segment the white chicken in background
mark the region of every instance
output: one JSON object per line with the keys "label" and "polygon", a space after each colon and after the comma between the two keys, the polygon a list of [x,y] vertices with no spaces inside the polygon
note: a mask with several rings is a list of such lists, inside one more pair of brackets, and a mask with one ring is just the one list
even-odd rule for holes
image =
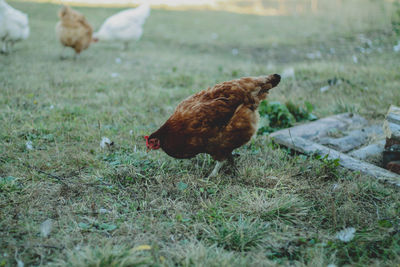
{"label": "white chicken in background", "polygon": [[131,41],[138,41],[143,33],[143,25],[146,19],[150,13],[150,5],[146,3],[136,8],[122,11],[108,18],[101,26],[99,31],[93,34],[93,41],[123,41],[125,51]]}
{"label": "white chicken in background", "polygon": [[30,31],[29,27],[28,16],[22,12],[13,8],[9,5],[3,0],[0,0],[0,39],[3,43],[2,50],[3,53],[8,53],[11,49],[15,42],[27,39],[29,35]]}

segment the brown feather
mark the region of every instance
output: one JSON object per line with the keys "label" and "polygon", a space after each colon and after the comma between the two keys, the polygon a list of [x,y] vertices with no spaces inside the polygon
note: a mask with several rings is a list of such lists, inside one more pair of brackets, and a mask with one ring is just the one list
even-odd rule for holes
{"label": "brown feather", "polygon": [[60,19],[56,26],[56,33],[62,45],[73,48],[77,54],[89,47],[92,40],[92,36],[93,30],[91,25],[87,21],[83,15],[67,6],[63,6],[58,14]]}
{"label": "brown feather", "polygon": [[280,79],[279,75],[275,74],[273,75],[254,78],[249,77],[221,83],[200,92],[186,99],[179,104],[171,117],[155,132],[149,136],[149,139],[154,138],[158,138],[161,143],[161,148],[169,155],[176,158],[189,158],[201,153],[208,153],[216,160],[222,161],[230,157],[232,151],[248,142],[257,130],[257,125],[259,117],[257,109],[260,102],[267,97],[268,91],[279,83]]}

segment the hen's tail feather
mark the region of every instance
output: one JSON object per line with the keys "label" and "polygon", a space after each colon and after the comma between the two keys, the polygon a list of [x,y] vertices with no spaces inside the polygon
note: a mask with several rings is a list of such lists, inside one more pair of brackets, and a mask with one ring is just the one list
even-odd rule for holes
{"label": "hen's tail feather", "polygon": [[253,78],[253,86],[254,86],[251,90],[253,96],[259,98],[257,99],[261,100],[265,99],[267,94],[269,90],[277,86],[281,80],[281,76],[277,74],[273,74],[273,75],[257,77],[258,78]]}
{"label": "hen's tail feather", "polygon": [[272,89],[270,88],[276,87],[279,83],[281,79],[281,76],[278,74],[274,74],[272,75],[261,77],[259,79],[259,85],[261,86],[262,90],[262,91]]}

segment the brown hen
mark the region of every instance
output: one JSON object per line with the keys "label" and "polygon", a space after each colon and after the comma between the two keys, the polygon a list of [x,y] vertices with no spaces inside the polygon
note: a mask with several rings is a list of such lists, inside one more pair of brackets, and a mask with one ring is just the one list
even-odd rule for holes
{"label": "brown hen", "polygon": [[74,58],[81,53],[81,52],[89,47],[92,40],[92,36],[93,30],[91,25],[90,25],[82,14],[75,10],[74,10],[67,6],[63,6],[60,10],[58,14],[60,20],[56,26],[56,33],[61,43],[65,47],[70,47],[74,49],[75,53]]}
{"label": "brown hen", "polygon": [[145,136],[147,149],[157,149],[161,148],[169,155],[175,158],[190,158],[200,153],[209,153],[217,163],[209,177],[216,176],[225,161],[233,161],[232,155],[232,151],[248,142],[257,130],[257,126],[259,118],[258,109],[260,102],[266,98],[269,90],[279,84],[281,78],[277,73],[269,76],[255,77],[248,77],[221,83],[191,96],[180,103],[170,118],[156,131],[149,136]]}

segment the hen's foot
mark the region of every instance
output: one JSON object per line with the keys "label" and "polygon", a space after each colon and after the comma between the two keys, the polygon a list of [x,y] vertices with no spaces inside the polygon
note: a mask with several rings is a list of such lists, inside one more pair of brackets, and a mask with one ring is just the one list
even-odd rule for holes
{"label": "hen's foot", "polygon": [[216,177],[218,175],[219,171],[225,163],[227,161],[222,161],[224,162],[217,161],[217,162],[213,170],[209,176],[207,177],[209,178]]}
{"label": "hen's foot", "polygon": [[235,161],[235,158],[237,158],[241,155],[237,154],[232,154],[228,159],[229,167],[230,167],[227,171],[227,173],[235,175],[237,175],[239,172],[238,166],[237,168]]}

